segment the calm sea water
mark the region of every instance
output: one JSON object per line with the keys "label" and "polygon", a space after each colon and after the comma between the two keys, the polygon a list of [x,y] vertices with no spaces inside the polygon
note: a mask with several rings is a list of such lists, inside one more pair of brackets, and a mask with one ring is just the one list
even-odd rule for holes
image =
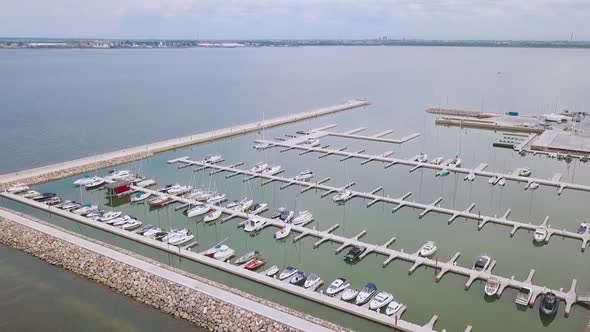
{"label": "calm sea water", "polygon": [[[513,151],[491,148],[502,133],[434,127],[434,118],[424,113],[425,107],[437,105],[494,111],[540,112],[566,109],[587,111],[590,70],[586,51],[570,50],[426,48],[318,48],[225,50],[19,51],[0,53],[0,111],[4,118],[0,126],[0,152],[11,157],[0,165],[5,172],[254,120],[332,104],[352,97],[369,98],[373,106],[295,125],[270,130],[265,134],[268,139],[335,122],[339,131],[368,126],[367,134],[394,128],[394,137],[421,131],[422,137],[401,146],[327,138],[322,143],[376,154],[392,149],[398,157],[411,157],[424,150],[431,156],[460,154],[468,167],[487,162],[490,169],[510,172],[517,167],[531,166],[536,176],[547,178],[559,171],[568,180],[590,184],[589,165],[518,156]],[[222,153],[230,163],[242,161],[249,165],[261,160],[284,165],[287,177],[310,167],[318,178],[331,177],[334,186],[356,181],[355,189],[368,191],[382,185],[386,195],[399,196],[411,191],[413,201],[430,202],[442,195],[442,205],[461,209],[473,202],[482,214],[500,215],[510,207],[513,219],[539,223],[548,214],[554,227],[573,229],[588,216],[585,206],[590,193],[567,192],[558,197],[553,189],[543,187],[534,192],[524,191],[523,186],[509,183],[505,188],[490,187],[483,178],[468,184],[459,177],[435,178],[433,171],[408,172],[408,167],[395,167],[385,170],[378,163],[361,166],[359,161],[338,162],[338,158],[319,159],[312,154],[280,153],[276,150],[253,154],[251,144],[261,134],[255,134],[163,154],[125,166],[165,183],[192,182],[226,192],[231,200],[247,196],[269,203],[271,211],[281,206],[312,210],[317,220],[309,226],[324,229],[336,223],[342,225],[335,233],[351,237],[366,229],[365,242],[381,243],[396,235],[392,248],[414,251],[428,239],[438,242],[438,259],[447,260],[456,252],[462,252],[458,264],[470,267],[477,256],[485,252],[499,261],[495,273],[524,280],[532,267],[537,271],[534,282],[554,288],[568,288],[572,278],[578,278],[580,290],[590,290],[589,254],[580,252],[578,242],[554,238],[546,246],[533,246],[531,233],[520,231],[511,239],[508,228],[490,225],[478,232],[474,221],[459,220],[447,226],[448,216],[430,214],[418,221],[417,212],[407,208],[391,215],[391,206],[379,204],[368,210],[362,200],[352,200],[344,206],[333,205],[330,199],[320,200],[318,192],[299,193],[297,187],[279,191],[279,184],[260,187],[259,180],[244,184],[238,176],[228,180],[222,173],[212,177],[165,164],[166,160],[186,155],[196,158],[209,153]],[[151,211],[144,205],[130,205],[123,201],[115,207],[148,222],[169,228],[189,227],[196,233],[202,250],[229,236],[229,244],[239,252],[259,249],[272,264],[297,266],[308,272],[317,272],[328,282],[339,276],[348,277],[356,288],[371,280],[409,306],[404,319],[423,324],[435,313],[441,314],[437,327],[460,331],[470,322],[480,331],[581,331],[586,327],[588,311],[578,306],[567,320],[561,313],[553,320],[541,320],[536,307],[524,311],[513,303],[516,291],[507,289],[500,300],[486,301],[482,294],[483,283],[475,283],[469,291],[463,291],[464,277],[448,275],[439,283],[433,282],[433,270],[423,268],[408,276],[409,263],[395,262],[385,269],[380,267],[384,257],[369,255],[363,262],[352,266],[342,263],[342,254],[335,256],[336,244],[326,244],[313,250],[313,237],[299,242],[275,241],[269,228],[254,238],[237,229],[235,221],[205,225],[197,219],[188,220],[172,207]],[[51,222],[115,244],[359,330],[377,330],[376,326],[347,315],[244,281],[53,216]],[[39,186],[39,190],[53,190],[65,198],[94,202],[110,209],[102,191],[80,191],[71,186],[72,179]],[[4,201],[4,205],[17,208],[48,219],[46,215]]]}

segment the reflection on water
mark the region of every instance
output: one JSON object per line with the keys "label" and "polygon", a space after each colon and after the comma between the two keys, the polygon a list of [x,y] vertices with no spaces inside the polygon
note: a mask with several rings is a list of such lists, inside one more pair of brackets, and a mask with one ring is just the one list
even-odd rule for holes
{"label": "reflection on water", "polygon": [[97,331],[114,331],[129,332],[152,331],[201,331],[201,329],[185,321],[179,320],[87,280],[37,259],[19,251],[0,245],[0,317],[0,331]]}

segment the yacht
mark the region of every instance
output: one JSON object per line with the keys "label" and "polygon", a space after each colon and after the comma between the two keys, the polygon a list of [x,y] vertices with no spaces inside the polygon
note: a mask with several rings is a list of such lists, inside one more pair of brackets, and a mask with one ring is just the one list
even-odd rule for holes
{"label": "yacht", "polygon": [[334,196],[333,197],[333,201],[336,202],[344,202],[352,197],[352,192],[349,190],[342,190]]}
{"label": "yacht", "polygon": [[266,221],[262,218],[255,216],[253,216],[247,220],[244,229],[247,232],[256,232],[261,229],[266,225]]}
{"label": "yacht", "polygon": [[131,196],[130,201],[133,202],[137,202],[142,201],[150,197],[152,193],[140,191]]}
{"label": "yacht", "polygon": [[191,207],[189,204],[189,208],[185,211],[185,215],[190,218],[198,216],[205,214],[210,211],[211,208],[207,205],[202,203],[197,203],[197,205]]}
{"label": "yacht", "polygon": [[215,155],[211,156],[207,156],[204,158],[204,162],[207,163],[212,163],[210,164],[218,163],[222,161],[223,161],[223,159],[221,155]]}
{"label": "yacht", "polygon": [[457,156],[451,160],[451,161],[448,166],[451,167],[461,167],[462,161],[459,157],[457,154]]}
{"label": "yacht", "polygon": [[275,175],[281,172],[282,171],[282,167],[279,165],[274,165],[272,166],[267,168],[261,172],[262,175],[271,176]]}
{"label": "yacht", "polygon": [[135,219],[128,215],[124,215],[124,216],[119,217],[106,222],[107,224],[111,224],[116,227],[122,226],[123,225]]}
{"label": "yacht", "polygon": [[23,198],[34,199],[36,197],[40,196],[41,194],[40,192],[33,190],[29,190],[31,191],[28,191],[23,194],[22,195]]}
{"label": "yacht", "polygon": [[279,271],[279,267],[275,265],[265,271],[265,275],[270,277],[274,277]]}
{"label": "yacht", "polygon": [[582,222],[579,227],[577,231],[578,234],[583,234],[587,231],[588,227],[588,224],[584,222]]}
{"label": "yacht", "polygon": [[299,286],[303,285],[307,278],[306,274],[302,271],[299,271],[293,275],[289,282],[294,285],[299,285]]}
{"label": "yacht", "polygon": [[226,245],[221,245],[218,249],[213,256],[213,258],[214,258],[221,261],[225,261],[233,256],[234,256],[235,252],[234,250],[230,248]]}
{"label": "yacht", "polygon": [[256,258],[245,265],[244,268],[252,271],[256,270],[261,267],[267,263],[267,261],[261,258]]}
{"label": "yacht", "polygon": [[226,205],[226,208],[236,210],[240,210],[243,204],[247,201],[248,201],[247,197],[244,197],[241,201],[235,200],[231,202]]}
{"label": "yacht", "polygon": [[106,182],[106,180],[102,178],[96,177],[90,182],[85,184],[84,186],[88,189],[92,189],[97,188],[105,184]]}
{"label": "yacht", "polygon": [[144,231],[142,235],[146,237],[151,238],[155,236],[157,234],[162,232],[162,229],[158,227],[152,227],[154,228],[150,228]]}
{"label": "yacht", "polygon": [[368,283],[358,294],[355,301],[355,304],[360,305],[362,305],[366,303],[374,296],[377,291],[377,289],[376,285],[372,283]]}
{"label": "yacht", "polygon": [[119,180],[124,180],[130,178],[131,174],[130,171],[126,170],[122,170],[118,171],[113,169],[109,171],[107,176],[105,176],[105,179],[110,180],[116,181]]}
{"label": "yacht", "polygon": [[86,213],[86,218],[89,218],[96,221],[99,217],[103,216],[106,212],[103,210],[96,210],[98,211],[91,212],[87,214]]}
{"label": "yacht", "polygon": [[293,180],[298,181],[308,181],[314,177],[314,175],[313,171],[309,170],[306,170],[299,173],[299,174],[294,177],[293,176]]}
{"label": "yacht", "polygon": [[261,256],[259,252],[255,250],[247,253],[236,259],[234,262],[235,265],[241,265],[246,263]]}
{"label": "yacht", "polygon": [[300,211],[297,217],[296,217],[292,220],[292,224],[295,225],[304,225],[308,223],[312,220],[313,220],[313,216],[311,212],[309,211]]}
{"label": "yacht", "polygon": [[279,275],[279,280],[284,280],[293,276],[298,271],[296,268],[289,266],[288,265]]}
{"label": "yacht", "polygon": [[538,243],[540,243],[544,242],[548,234],[548,232],[546,228],[544,227],[537,227],[534,233],[534,241]]}
{"label": "yacht", "polygon": [[153,208],[161,207],[166,205],[167,204],[171,203],[174,199],[171,197],[162,195],[154,198],[148,201],[149,206]]}
{"label": "yacht", "polygon": [[437,247],[433,241],[428,241],[420,248],[419,255],[423,257],[429,257],[433,255],[437,250]]}
{"label": "yacht", "polygon": [[122,212],[120,211],[110,211],[105,213],[97,219],[98,221],[102,222],[106,222],[112,220],[121,216]]}
{"label": "yacht", "polygon": [[341,299],[344,301],[351,301],[357,297],[359,293],[358,290],[350,288],[347,288],[341,295]]}
{"label": "yacht", "polygon": [[489,256],[483,255],[478,257],[473,266],[473,269],[479,271],[483,271],[487,269],[490,263],[491,259]]}
{"label": "yacht", "polygon": [[57,196],[57,194],[53,193],[43,193],[37,197],[36,196],[33,200],[37,201],[38,202],[43,202],[48,200],[52,198]]}
{"label": "yacht", "polygon": [[490,277],[487,281],[484,288],[484,291],[487,296],[495,296],[500,286],[500,284],[499,280],[495,277]]}
{"label": "yacht", "polygon": [[209,210],[203,220],[205,221],[203,222],[208,222],[213,221],[220,217],[222,213],[222,210],[213,208]]}
{"label": "yacht", "polygon": [[557,313],[559,305],[559,300],[554,293],[550,292],[549,292],[545,294],[544,295],[540,305],[539,310],[542,315],[549,316],[553,316]]}
{"label": "yacht", "polygon": [[156,226],[149,224],[142,227],[136,231],[137,234],[144,235],[148,230],[152,230],[152,229],[156,228]]}
{"label": "yacht", "polygon": [[144,188],[156,185],[157,184],[156,180],[152,179],[145,179],[138,181],[135,185],[139,187],[143,187]]}
{"label": "yacht", "polygon": [[440,156],[436,158],[435,158],[429,162],[432,164],[435,165],[440,165],[443,161],[444,157]]}
{"label": "yacht", "polygon": [[281,229],[274,233],[274,237],[277,239],[281,239],[285,238],[289,235],[292,228],[292,225],[290,224],[284,224],[281,228]]}
{"label": "yacht", "polygon": [[374,310],[379,310],[384,307],[388,305],[394,298],[392,294],[385,292],[379,292],[371,301],[369,304],[369,309]]}
{"label": "yacht", "polygon": [[186,233],[182,234],[178,234],[168,239],[168,243],[171,245],[178,246],[185,244],[190,241],[195,237],[189,229]]}
{"label": "yacht", "polygon": [[528,306],[533,294],[531,289],[527,287],[521,287],[516,297],[515,302],[517,304],[524,306]]}
{"label": "yacht", "polygon": [[316,285],[321,281],[321,279],[319,275],[315,273],[312,273],[308,275],[307,278],[304,283],[304,288],[311,288]]}
{"label": "yacht", "polygon": [[120,227],[124,230],[133,230],[140,227],[142,224],[142,222],[136,219],[133,219]]}
{"label": "yacht", "polygon": [[184,198],[189,199],[200,201],[205,201],[215,195],[216,193],[212,191],[204,190],[198,190],[184,196]]}
{"label": "yacht", "polygon": [[226,200],[226,194],[222,193],[218,193],[214,195],[207,199],[207,203],[210,204],[214,205],[219,204],[224,201]]}
{"label": "yacht", "polygon": [[30,189],[29,186],[26,185],[22,183],[18,183],[18,184],[13,185],[6,190],[9,193],[13,194],[17,194],[25,192],[29,190]]}
{"label": "yacht", "polygon": [[76,186],[84,186],[89,183],[92,182],[98,178],[97,176],[85,175],[84,177],[76,180],[72,183]]}
{"label": "yacht", "polygon": [[330,296],[334,295],[348,288],[350,285],[345,278],[336,278],[325,291],[326,294]]}
{"label": "yacht", "polygon": [[260,173],[266,169],[267,167],[268,169],[268,164],[263,162],[259,162],[250,169],[248,170],[251,172],[256,173]]}
{"label": "yacht", "polygon": [[310,147],[316,147],[320,145],[320,143],[319,139],[315,138],[309,138],[302,143]]}
{"label": "yacht", "polygon": [[268,205],[265,203],[257,203],[252,205],[247,209],[249,214],[258,214],[266,210]]}
{"label": "yacht", "polygon": [[175,184],[167,189],[166,192],[171,195],[181,195],[189,192],[192,190],[192,186],[188,185],[183,185]]}
{"label": "yacht", "polygon": [[364,247],[359,247],[355,246],[351,248],[344,258],[344,261],[350,263],[354,262],[359,259],[360,255],[367,249]]}
{"label": "yacht", "polygon": [[82,206],[76,209],[71,211],[71,212],[75,214],[84,215],[91,212],[98,210],[98,207],[89,203],[89,204],[82,205]]}
{"label": "yacht", "polygon": [[402,309],[403,305],[400,303],[394,298],[389,304],[386,309],[385,314],[389,316],[391,316],[397,313]]}
{"label": "yacht", "polygon": [[421,153],[416,157],[415,161],[419,162],[420,163],[424,163],[428,162],[428,155],[424,153]]}
{"label": "yacht", "polygon": [[532,173],[531,169],[527,167],[526,167],[519,170],[519,176],[524,177],[529,177]]}

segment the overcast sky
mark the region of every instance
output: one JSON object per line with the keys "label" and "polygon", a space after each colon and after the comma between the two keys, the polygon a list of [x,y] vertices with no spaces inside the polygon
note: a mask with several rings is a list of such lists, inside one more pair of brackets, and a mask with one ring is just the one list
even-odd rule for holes
{"label": "overcast sky", "polygon": [[114,0],[0,0],[0,37],[71,37],[110,38],[187,38],[216,39],[277,38],[373,38],[379,36],[394,38],[456,39],[534,39],[539,40],[568,39],[573,31],[575,40],[590,40],[590,0],[341,0]]}

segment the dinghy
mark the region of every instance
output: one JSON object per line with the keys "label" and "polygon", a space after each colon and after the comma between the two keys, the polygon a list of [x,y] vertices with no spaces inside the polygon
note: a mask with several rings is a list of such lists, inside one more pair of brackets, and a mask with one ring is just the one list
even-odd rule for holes
{"label": "dinghy", "polygon": [[267,261],[261,258],[256,258],[245,265],[244,268],[252,271],[256,270],[261,267],[267,263]]}

